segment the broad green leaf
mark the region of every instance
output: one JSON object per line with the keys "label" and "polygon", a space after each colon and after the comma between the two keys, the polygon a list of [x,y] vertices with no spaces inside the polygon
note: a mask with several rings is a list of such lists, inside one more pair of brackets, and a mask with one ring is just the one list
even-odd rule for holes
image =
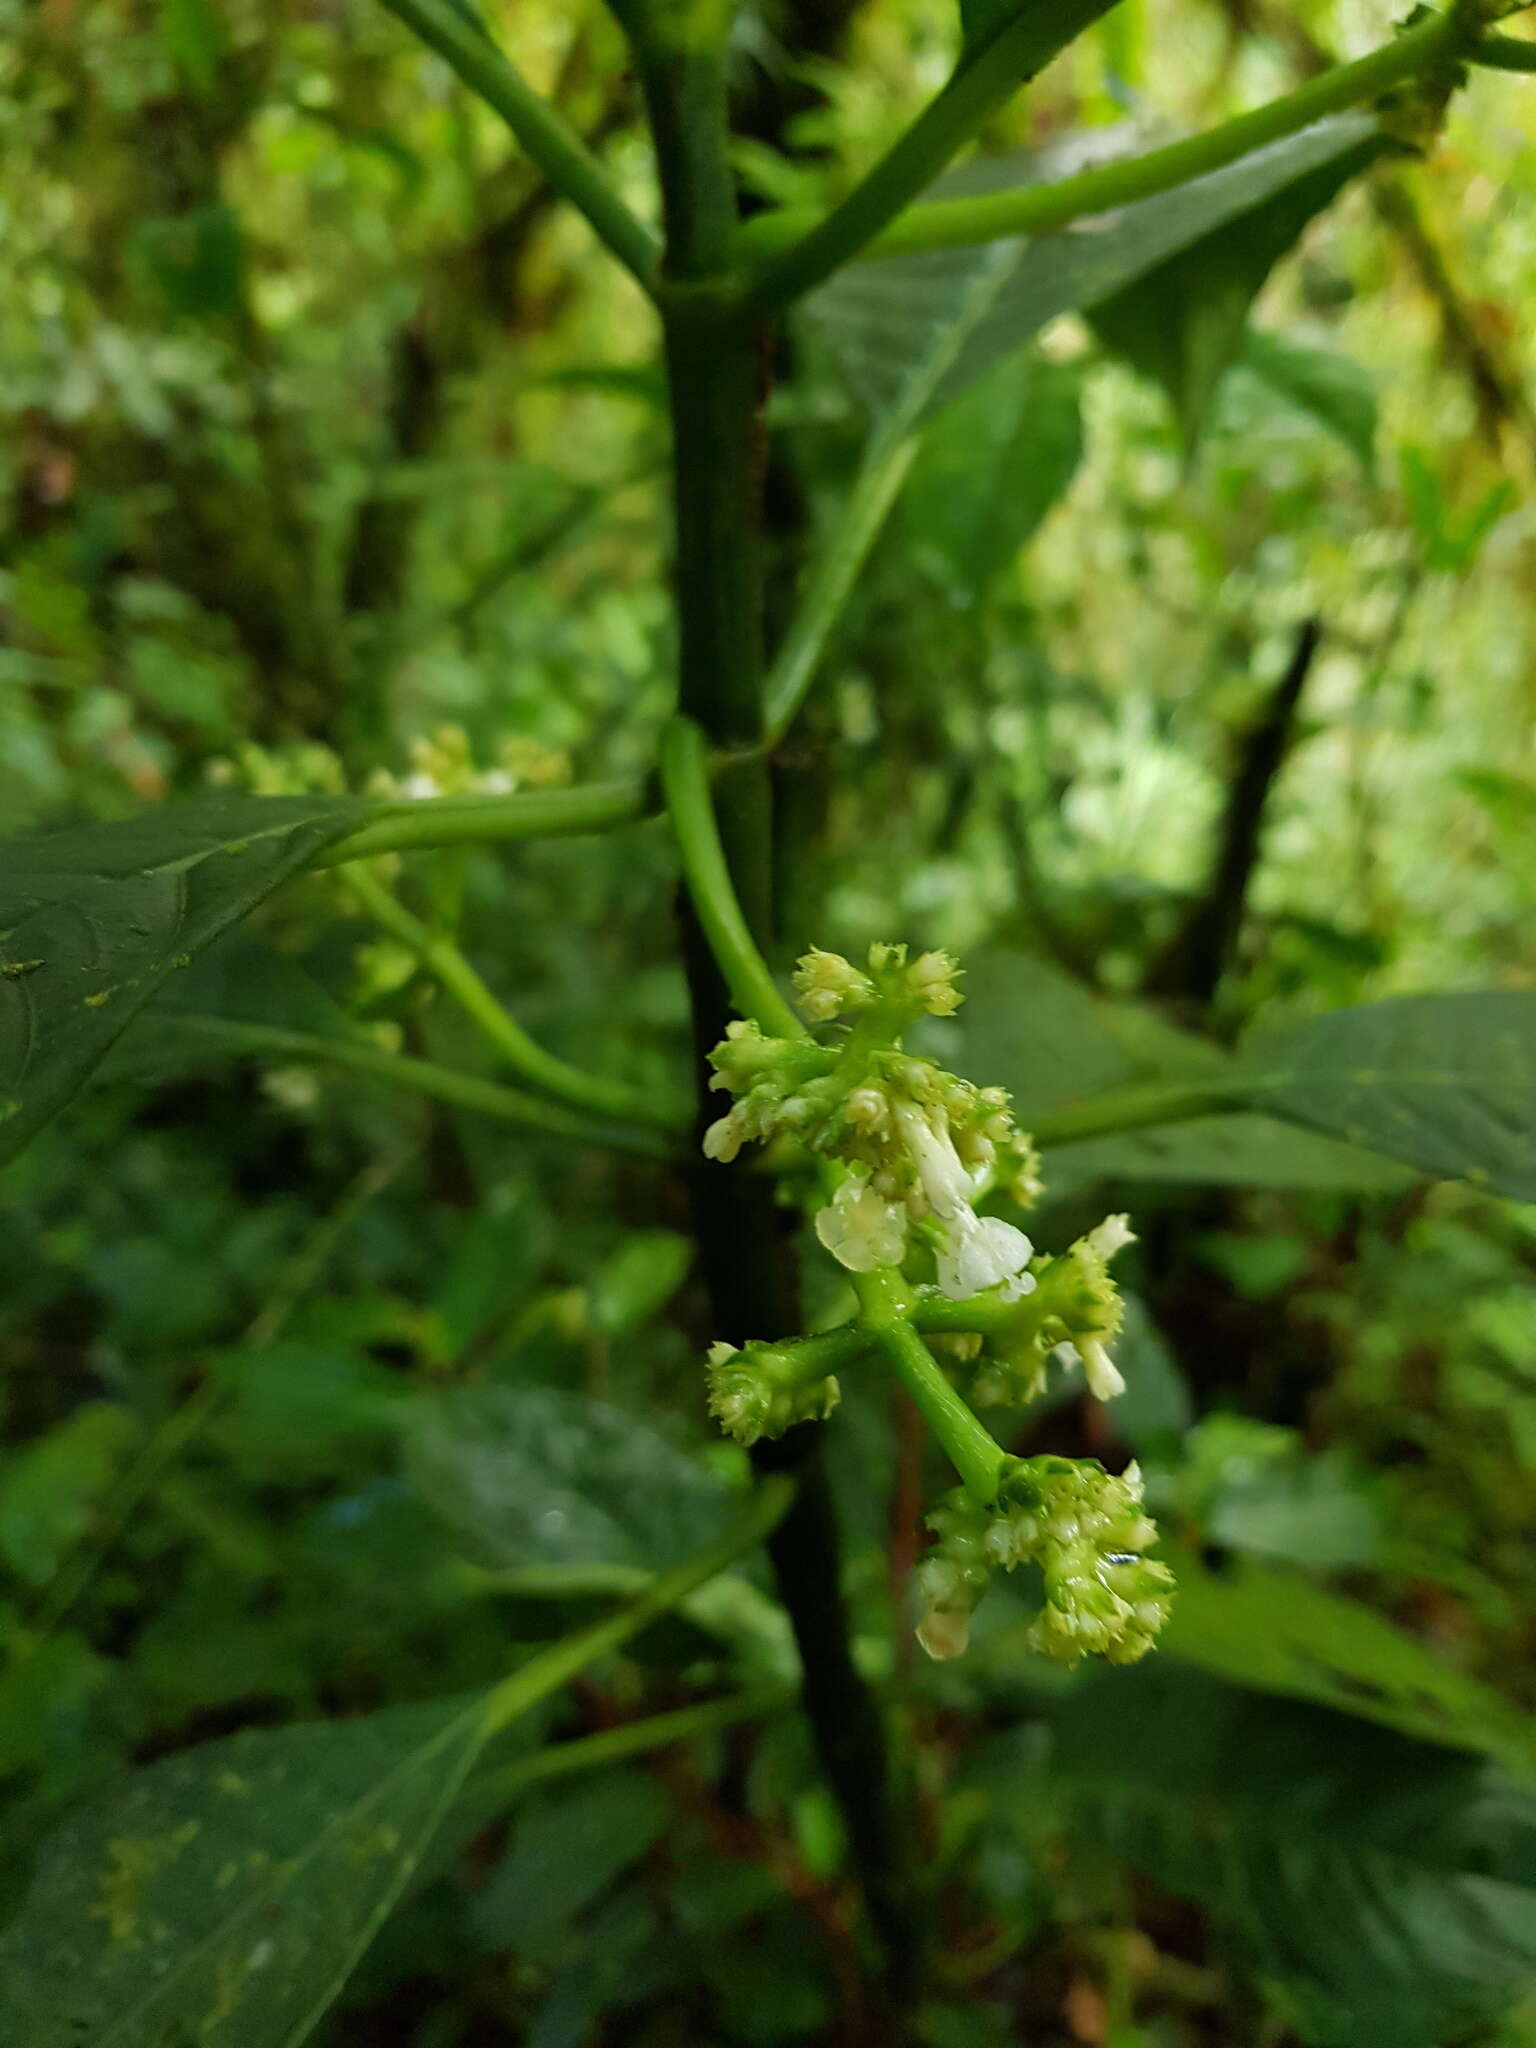
{"label": "broad green leaf", "polygon": [[1179,1511],[1199,1525],[1206,1541],[1226,1549],[1319,1570],[1339,1570],[1378,1563],[1384,1530],[1372,1482],[1342,1447],[1310,1452],[1297,1431],[1232,1414],[1218,1413],[1205,1417],[1186,1437],[1176,1483]]}
{"label": "broad green leaf", "polygon": [[1108,346],[1164,388],[1172,403],[1187,445],[1194,446],[1219,380],[1240,352],[1252,301],[1276,262],[1291,248],[1313,216],[1329,204],[1346,181],[1367,167],[1382,145],[1370,134],[1272,188],[1263,201],[1184,245],[1172,256],[1092,308],[1092,325]]}
{"label": "broad green leaf", "polygon": [[73,1815],[44,1845],[27,1899],[0,1941],[0,2039],[45,2048],[163,2048],[185,2040],[216,2048],[301,2048],[420,1866],[474,1767],[494,1737],[597,1658],[615,1651],[723,1570],[774,1526],[793,1489],[774,1479],[759,1488],[737,1524],[617,1612],[554,1644],[479,1697],[397,1709],[347,1722],[253,1731],[152,1764]]}
{"label": "broad green leaf", "polygon": [[1536,1778],[1536,1738],[1525,1715],[1493,1689],[1442,1661],[1367,1605],[1284,1569],[1235,1558],[1219,1572],[1210,1570],[1193,1554],[1166,1542],[1160,1551],[1176,1573],[1179,1590],[1170,1622],[1159,1643],[1163,1652],[1232,1681],[1358,1714],[1424,1740],[1475,1750],[1495,1758],[1520,1776]]}
{"label": "broad green leaf", "polygon": [[345,800],[232,796],[153,811],[121,823],[75,829],[7,845],[0,853],[0,1164],[8,1160],[72,1098],[118,1036],[162,984],[324,848],[353,828],[362,809]]}
{"label": "broad green leaf", "polygon": [[672,1565],[718,1533],[730,1509],[725,1486],[641,1421],[615,1408],[553,1387],[486,1385],[422,1402],[408,1442],[408,1471],[420,1494],[457,1530],[480,1561],[503,1570],[574,1575],[595,1567],[630,1573]]}
{"label": "broad green leaf", "polygon": [[671,1815],[668,1800],[653,1779],[632,1771],[607,1771],[575,1784],[537,1794],[519,1813],[508,1852],[475,1905],[475,1928],[488,1949],[514,1948],[546,1964],[577,1915],[660,1837]]}
{"label": "broad green leaf", "polygon": [[1227,1060],[1221,1049],[1171,1026],[1146,1007],[1102,997],[1048,961],[999,947],[968,958],[963,986],[966,997],[957,1022],[962,1068],[975,1080],[1010,1088],[1020,1123],[1091,1098],[1153,1081],[1200,1080],[1223,1074]]}
{"label": "broad green leaf", "polygon": [[[959,1018],[965,1070],[976,1080],[1009,1087],[1022,1125],[1073,1105],[1150,1083],[1209,1082],[1234,1085],[1235,1067],[1223,1049],[1168,1024],[1145,1005],[1102,997],[1049,963],[1000,948],[974,956],[966,971],[967,1000]],[[1410,1175],[1378,1155],[1257,1113],[1206,1116],[1052,1147],[1046,1181],[1057,1192],[1107,1180],[1386,1192],[1406,1185]]]}
{"label": "broad green leaf", "polygon": [[[866,401],[878,409],[895,404],[914,368],[963,320],[966,325],[944,374],[935,380],[925,410],[937,412],[1061,313],[1093,309],[1223,228],[1238,224],[1308,178],[1351,164],[1379,132],[1372,116],[1347,114],[1330,117],[1206,176],[1047,236],[850,265],[806,301],[806,314]],[[1090,131],[1023,156],[975,160],[937,182],[931,196],[951,196],[1064,177],[1137,146],[1134,130]],[[989,303],[979,318],[965,308],[966,296],[980,278],[990,279]]]}
{"label": "broad green leaf", "polygon": [[1406,1170],[1379,1155],[1261,1115],[1235,1114],[1198,1118],[1055,1147],[1049,1154],[1048,1179],[1053,1187],[1104,1180],[1370,1193],[1387,1192],[1407,1186],[1412,1177]]}
{"label": "broad green leaf", "polygon": [[348,1722],[249,1732],[152,1764],[66,1822],[46,1843],[25,1907],[0,1941],[0,2037],[42,2048],[159,2048],[181,2039],[215,2048],[298,2048],[338,1993],[356,1961],[400,1896],[488,1737],[484,1699],[400,1709]]}
{"label": "broad green leaf", "polygon": [[1374,475],[1379,407],[1374,383],[1369,372],[1353,358],[1330,351],[1300,346],[1275,335],[1249,329],[1243,343],[1238,365],[1327,429],[1356,456],[1367,475]]}
{"label": "broad green leaf", "polygon": [[1509,990],[1404,997],[1320,1016],[1292,1030],[1254,1044],[1240,1059],[1235,1079],[1255,1106],[1446,1178],[1461,1178],[1517,1200],[1536,1200],[1536,992]]}
{"label": "broad green leaf", "polygon": [[1039,359],[1000,367],[957,401],[946,413],[942,430],[926,435],[903,492],[903,519],[914,550],[936,562],[957,597],[969,602],[1013,561],[1071,482],[1081,459],[1083,445],[1079,373],[1072,367]]}
{"label": "broad green leaf", "polygon": [[979,1764],[980,1786],[1013,1808],[1026,1833],[1037,1830],[1039,1806],[1101,1838],[1166,1888],[1196,1901],[1245,1951],[1254,1973],[1278,1988],[1302,2038],[1316,2048],[1437,2048],[1508,2004],[1536,1974],[1536,1795],[1485,1761],[1419,1743],[1321,1709],[1287,1704],[1219,1684],[1157,1661],[1077,1688],[1052,1715],[1052,1740],[998,1744]]}

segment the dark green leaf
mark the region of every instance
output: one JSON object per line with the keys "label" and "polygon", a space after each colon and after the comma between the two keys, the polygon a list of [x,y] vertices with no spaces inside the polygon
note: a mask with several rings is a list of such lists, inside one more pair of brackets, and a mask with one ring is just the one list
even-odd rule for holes
{"label": "dark green leaf", "polygon": [[1289,250],[1313,216],[1331,202],[1343,184],[1370,164],[1381,145],[1369,134],[1271,189],[1261,201],[1185,244],[1172,256],[1092,307],[1092,324],[1107,345],[1164,387],[1173,405],[1187,444],[1194,446],[1219,379],[1241,350],[1251,303],[1275,263]]}
{"label": "dark green leaf", "polygon": [[1516,1200],[1536,1200],[1536,992],[1510,990],[1405,997],[1314,1018],[1298,1028],[1252,1046],[1240,1062],[1236,1079],[1255,1105],[1444,1178],[1463,1178]]}
{"label": "dark green leaf", "polygon": [[1378,408],[1374,383],[1368,371],[1352,358],[1325,350],[1302,347],[1270,334],[1248,330],[1239,360],[1241,367],[1316,420],[1354,453],[1368,475],[1374,474]]}
{"label": "dark green leaf", "polygon": [[1192,1554],[1165,1543],[1161,1551],[1177,1574],[1179,1592],[1160,1647],[1168,1654],[1238,1683],[1338,1708],[1424,1739],[1476,1750],[1494,1757],[1522,1776],[1536,1776],[1536,1739],[1525,1716],[1491,1688],[1440,1660],[1365,1604],[1317,1585],[1296,1573],[1236,1558],[1219,1573],[1208,1569]]}
{"label": "dark green leaf", "polygon": [[[1049,321],[1064,313],[1094,308],[1225,227],[1240,235],[1246,218],[1312,177],[1341,176],[1376,139],[1377,125],[1367,114],[1345,114],[1328,118],[1209,175],[1050,235],[849,266],[808,300],[807,313],[868,403],[881,409],[897,402],[915,368],[948,344],[952,355],[925,404],[929,413],[944,407],[995,364],[1018,351]],[[1024,156],[976,160],[938,181],[931,196],[953,196],[1064,177],[1137,146],[1135,131],[1105,130],[1072,137]]]}
{"label": "dark green leaf", "polygon": [[0,1943],[0,2038],[38,2048],[157,2048],[185,2039],[216,2048],[297,2048],[315,2026],[406,1885],[486,1740],[485,1704],[458,1701],[396,1710],[349,1722],[249,1732],[151,1765],[65,1823],[45,1846],[28,1900]]}
{"label": "dark green leaf", "polygon": [[668,1825],[668,1802],[653,1779],[631,1772],[608,1771],[533,1798],[518,1816],[509,1852],[475,1906],[476,1928],[488,1947],[518,1949],[545,1963],[573,1920],[623,1870],[645,1852]]}
{"label": "dark green leaf", "polygon": [[423,1405],[409,1444],[409,1470],[418,1489],[484,1561],[502,1569],[577,1573],[597,1566],[628,1574],[672,1565],[718,1535],[729,1508],[726,1488],[644,1424],[612,1406],[552,1388],[488,1386],[454,1393]]}
{"label": "dark green leaf", "polygon": [[1261,1115],[1236,1114],[1198,1118],[1055,1147],[1049,1155],[1048,1178],[1053,1188],[1102,1181],[1222,1185],[1339,1191],[1386,1192],[1406,1186],[1413,1176],[1379,1155]]}
{"label": "dark green leaf", "polygon": [[1073,367],[1035,360],[1000,367],[947,410],[942,430],[926,435],[903,492],[903,516],[915,548],[937,562],[953,592],[969,602],[1011,563],[1070,484],[1082,457],[1080,376]]}
{"label": "dark green leaf", "polygon": [[74,1095],[120,1033],[166,980],[354,824],[360,811],[346,800],[232,796],[153,811],[123,823],[81,828],[6,846],[0,877],[0,1164],[9,1159]]}
{"label": "dark green leaf", "polygon": [[1436,2048],[1507,2005],[1536,1972],[1536,1795],[1482,1760],[1395,1736],[1324,1710],[1277,1703],[1156,1663],[1078,1688],[1056,1714],[1048,1753],[1017,1742],[999,1746],[982,1765],[987,1791],[1021,1809],[1048,1799],[1169,1889],[1196,1900],[1239,1941],[1257,1974],[1281,1987],[1302,2037],[1317,2048]]}

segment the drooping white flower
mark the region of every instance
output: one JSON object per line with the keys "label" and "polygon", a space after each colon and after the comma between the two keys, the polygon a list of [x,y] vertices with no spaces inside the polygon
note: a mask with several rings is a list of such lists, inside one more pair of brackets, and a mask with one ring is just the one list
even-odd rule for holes
{"label": "drooping white flower", "polygon": [[901,1205],[885,1200],[870,1187],[868,1172],[852,1171],[840,1183],[831,1202],[816,1214],[815,1227],[818,1240],[848,1271],[867,1272],[900,1264],[906,1245],[906,1214]]}
{"label": "drooping white flower", "polygon": [[944,1229],[945,1247],[937,1256],[937,1281],[946,1298],[962,1300],[991,1287],[1002,1285],[1004,1300],[1018,1300],[1037,1284],[1028,1270],[1034,1247],[1025,1233],[1002,1219],[978,1217],[972,1204],[973,1183],[948,1130],[913,1103],[897,1103],[895,1113],[928,1208]]}
{"label": "drooping white flower", "polygon": [[1101,1341],[1093,1337],[1079,1337],[1074,1344],[1082,1363],[1090,1392],[1095,1399],[1102,1402],[1112,1399],[1125,1391],[1126,1382]]}
{"label": "drooping white flower", "polygon": [[1000,1285],[1002,1300],[1012,1303],[1035,1290],[1036,1278],[1028,1269],[1034,1246],[1023,1232],[999,1217],[979,1217],[969,1208],[946,1223],[947,1248],[936,1256],[936,1266],[939,1289],[950,1300],[965,1300],[989,1288]]}

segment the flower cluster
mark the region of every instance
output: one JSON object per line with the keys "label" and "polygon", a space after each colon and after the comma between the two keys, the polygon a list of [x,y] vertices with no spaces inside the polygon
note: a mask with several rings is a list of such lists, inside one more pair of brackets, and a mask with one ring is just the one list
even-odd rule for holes
{"label": "flower cluster", "polygon": [[961,1001],[956,962],[944,952],[928,952],[911,961],[904,945],[875,945],[862,970],[840,955],[814,949],[799,962],[794,981],[801,1009],[811,1022],[839,1024],[829,1041],[769,1037],[753,1022],[735,1022],[711,1056],[715,1086],[734,1095],[733,1107],[705,1134],[706,1155],[730,1161],[745,1142],[792,1138],[839,1169],[814,1223],[821,1243],[848,1271],[865,1272],[898,1266],[916,1241],[929,1245],[942,1293],[957,1301],[998,1285],[1011,1300],[1033,1291],[1031,1240],[1014,1224],[975,1212],[982,1187],[999,1180],[1018,1196],[1038,1193],[1037,1162],[1032,1147],[1014,1131],[1006,1090],[976,1086],[902,1050],[902,1035],[919,1016],[951,1016]]}
{"label": "flower cluster", "polygon": [[967,1646],[970,1619],[996,1568],[1038,1567],[1045,1596],[1029,1630],[1029,1648],[1067,1665],[1092,1652],[1120,1665],[1138,1660],[1149,1651],[1169,1615],[1172,1575],[1166,1566],[1142,1555],[1156,1539],[1156,1528],[1142,1510],[1143,1486],[1135,1464],[1117,1478],[1091,1462],[1044,1457],[1011,1462],[992,1505],[981,1508],[960,1488],[946,1496],[927,1518],[937,1538],[915,1574],[924,1609],[917,1635],[933,1658],[954,1657]]}
{"label": "flower cluster", "polygon": [[806,1353],[814,1352],[815,1340],[780,1346],[758,1342],[739,1348],[723,1342],[713,1345],[708,1354],[708,1409],[728,1436],[748,1447],[763,1437],[777,1438],[797,1422],[826,1419],[838,1405],[842,1394],[836,1378],[807,1365]]}
{"label": "flower cluster", "polygon": [[[408,770],[400,776],[380,767],[367,778],[365,794],[385,798],[427,799],[447,796],[506,795],[523,788],[556,786],[570,781],[571,767],[568,755],[527,736],[505,735],[497,741],[492,765],[482,766],[476,761],[469,736],[461,726],[444,724],[407,742]],[[349,782],[340,756],[320,743],[307,742],[284,748],[264,748],[252,743],[243,744],[233,756],[213,763],[209,778],[219,785],[243,784],[258,795],[346,794]]]}
{"label": "flower cluster", "polygon": [[1123,1325],[1124,1304],[1109,1270],[1109,1259],[1135,1239],[1125,1214],[1110,1215],[1057,1258],[1037,1258],[1030,1269],[1036,1284],[1028,1299],[1005,1313],[995,1312],[986,1320],[985,1345],[969,1388],[972,1398],[982,1405],[1024,1405],[1044,1392],[1048,1360],[1057,1347],[1070,1346],[1080,1358],[1090,1393],[1104,1402],[1124,1391],[1125,1383],[1108,1350]]}

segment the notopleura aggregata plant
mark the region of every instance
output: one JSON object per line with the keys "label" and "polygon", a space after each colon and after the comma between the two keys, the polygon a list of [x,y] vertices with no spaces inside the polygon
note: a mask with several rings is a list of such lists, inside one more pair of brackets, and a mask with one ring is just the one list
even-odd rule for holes
{"label": "notopleura aggregata plant", "polygon": [[896,1370],[965,1480],[927,1518],[936,1540],[916,1572],[923,1609],[917,1636],[932,1657],[949,1658],[966,1648],[970,1618],[994,1571],[1034,1567],[1040,1605],[1027,1639],[1035,1651],[1070,1664],[1089,1653],[1127,1664],[1150,1650],[1169,1610],[1172,1573],[1144,1554],[1155,1540],[1135,1465],[1116,1477],[1091,1460],[1007,1457],[965,1401],[1023,1406],[1043,1393],[1053,1356],[1076,1357],[1092,1396],[1105,1402],[1125,1390],[1111,1350],[1124,1314],[1109,1262],[1134,1237],[1125,1215],[1110,1215],[1058,1255],[1039,1254],[1023,1227],[985,1208],[995,1196],[1024,1211],[1042,1194],[1038,1156],[1027,1135],[1015,1129],[1007,1091],[965,1080],[905,1048],[905,1035],[921,1017],[951,1017],[961,1004],[960,968],[948,953],[877,942],[862,965],[815,947],[798,962],[793,985],[808,1030],[767,1033],[755,1019],[735,1020],[710,1056],[714,1087],[732,1100],[703,1136],[706,1156],[727,1164],[755,1143],[809,1211],[817,1240],[848,1275],[858,1306],[845,1323],[799,1340],[713,1346],[708,1361],[709,1407],[727,1434],[746,1445],[830,1414],[840,1401],[838,1370],[872,1354]]}

